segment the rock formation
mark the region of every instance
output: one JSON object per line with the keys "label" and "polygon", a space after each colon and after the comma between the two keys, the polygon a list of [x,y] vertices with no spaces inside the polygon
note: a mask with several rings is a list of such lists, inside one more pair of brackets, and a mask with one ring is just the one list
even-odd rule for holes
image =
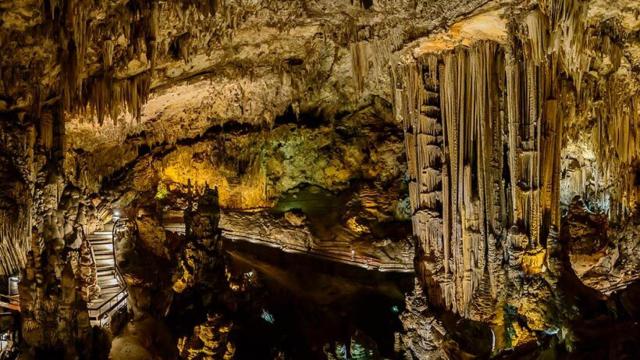
{"label": "rock formation", "polygon": [[[559,1],[504,15],[495,10],[472,17],[452,26],[448,32],[417,41],[396,69],[396,115],[404,124],[411,182],[409,186],[415,234],[419,238],[416,264],[419,278],[427,288],[430,302],[467,318],[489,322],[504,335],[508,347],[528,336],[527,331],[542,331],[556,326],[564,320],[548,308],[554,306],[551,295],[559,284],[555,279],[570,271],[562,261],[553,259],[562,254],[553,251],[561,224],[561,158],[565,129],[577,126],[593,107],[605,100],[594,88],[610,93],[617,89],[608,79],[623,71],[621,43],[614,44],[602,25],[588,23],[589,3],[577,1]],[[625,218],[634,202],[623,177],[622,183],[606,190],[608,217],[617,222]],[[594,129],[594,143],[601,152],[604,139],[612,139],[614,146],[629,149],[628,132],[611,125]],[[527,327],[509,335],[509,329],[504,330],[506,311],[511,306]],[[608,124],[632,124],[634,115],[606,111],[598,117]],[[598,76],[592,73],[591,56],[609,60],[607,72]],[[586,197],[587,183],[573,183],[569,190]],[[629,156],[619,149],[614,159],[624,168]],[[586,251],[593,256],[601,245],[595,244]],[[610,173],[597,181],[607,183],[613,180]],[[632,104],[637,96],[633,91],[625,96]],[[575,207],[569,207],[569,216],[575,216]],[[582,223],[591,228],[599,225]]]}
{"label": "rock formation", "polygon": [[[364,267],[366,271],[415,272],[417,284],[405,301],[394,355],[418,358],[553,356],[579,356],[586,353],[633,356],[640,344],[626,338],[638,333],[637,282],[640,275],[638,220],[640,145],[640,7],[635,0],[399,0],[293,0],[155,1],[19,0],[0,3],[0,279],[20,274],[21,355],[28,359],[50,354],[67,358],[228,358],[245,353],[233,339],[245,330],[235,324],[266,310],[256,304],[269,295],[231,269],[225,241],[241,241],[277,257],[316,258]],[[127,286],[129,313],[121,312],[108,328],[90,328],[87,304],[99,296],[97,258],[87,236],[99,230],[108,231],[115,224],[115,262]],[[381,351],[360,328],[312,353],[335,357]],[[261,275],[285,278],[271,268],[263,267]],[[279,347],[273,357],[287,353]]]}

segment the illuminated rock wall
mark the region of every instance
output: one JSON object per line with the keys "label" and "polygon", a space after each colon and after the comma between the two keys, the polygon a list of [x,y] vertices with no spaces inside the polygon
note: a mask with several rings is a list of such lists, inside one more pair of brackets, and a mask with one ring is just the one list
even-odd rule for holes
{"label": "illuminated rock wall", "polygon": [[[565,271],[559,250],[560,207],[561,159],[566,141],[579,141],[579,126],[588,134],[593,131],[598,184],[577,181],[562,188],[584,197],[588,186],[610,185],[601,191],[611,206],[606,209],[610,218],[619,220],[635,208],[635,187],[629,184],[635,176],[629,169],[636,153],[637,87],[631,86],[625,95],[613,84],[625,67],[620,55],[622,44],[611,41],[611,26],[587,23],[588,3],[579,1],[558,1],[531,10],[503,14],[490,23],[491,13],[477,15],[452,26],[449,31],[417,42],[399,60],[394,70],[394,101],[396,118],[404,124],[414,228],[417,239],[416,269],[431,303],[468,318],[501,324],[504,320],[503,308],[512,304],[527,321],[529,329],[543,329],[554,321],[544,313],[556,283],[553,279]],[[605,65],[593,59],[594,53],[608,65],[606,72],[593,73]],[[595,126],[584,124],[589,116],[595,116]]]}
{"label": "illuminated rock wall", "polygon": [[[530,180],[535,168],[526,169],[529,173],[517,174],[517,168],[504,163],[516,164],[523,160],[515,150],[526,144],[532,148],[525,154],[528,165],[537,164],[532,140],[523,144],[509,143],[510,138],[503,136],[509,129],[509,122],[505,114],[506,82],[504,52],[499,44],[492,42],[479,42],[469,47],[460,47],[439,55],[427,55],[416,62],[403,67],[404,86],[398,94],[404,107],[399,109],[398,114],[405,122],[407,151],[411,173],[410,196],[414,210],[414,231],[419,241],[417,269],[429,286],[431,300],[468,317],[474,310],[477,317],[492,313],[491,309],[472,309],[497,299],[504,275],[500,266],[507,231],[512,228],[518,239],[531,240],[513,245],[521,249],[536,249],[538,242],[537,227],[530,224],[540,219],[531,208],[538,195],[539,184],[520,184],[520,179]],[[531,188],[523,196],[519,186]],[[534,140],[536,133],[530,134],[531,127],[523,126]],[[512,178],[517,179],[516,186],[512,187]]]}

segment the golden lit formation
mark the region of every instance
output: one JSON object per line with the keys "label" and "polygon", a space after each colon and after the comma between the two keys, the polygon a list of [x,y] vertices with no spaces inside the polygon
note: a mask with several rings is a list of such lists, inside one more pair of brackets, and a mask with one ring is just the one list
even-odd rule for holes
{"label": "golden lit formation", "polygon": [[0,2],[0,359],[114,359],[632,359],[640,352],[640,208],[640,2],[633,0],[400,0],[17,0]]}

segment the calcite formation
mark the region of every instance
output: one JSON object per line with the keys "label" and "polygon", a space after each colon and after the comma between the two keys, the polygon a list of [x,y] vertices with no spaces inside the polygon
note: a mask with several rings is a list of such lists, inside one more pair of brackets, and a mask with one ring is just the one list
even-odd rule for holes
{"label": "calcite formation", "polygon": [[[640,142],[640,6],[636,0],[400,0],[279,1],[275,0],[168,1],[116,0],[0,0],[0,280],[20,273],[21,355],[38,359],[48,352],[68,358],[170,358],[232,358],[232,319],[245,293],[230,283],[221,237],[224,231],[255,242],[275,240],[280,250],[363,264],[372,259],[395,271],[405,271],[412,256],[417,285],[407,299],[395,351],[409,358],[447,358],[518,354],[554,356],[594,354],[618,357],[639,348],[628,336],[638,333],[638,221]],[[115,230],[116,263],[128,287],[131,324],[91,330],[86,305],[102,291],[97,283],[97,260],[86,236],[121,217]],[[167,229],[166,212],[184,211],[185,234]],[[489,349],[483,336],[470,345],[456,323],[493,338]],[[185,314],[183,327],[167,330],[163,324]],[[407,246],[405,226],[412,227],[415,253]],[[383,270],[376,262],[369,270]]]}
{"label": "calcite formation", "polygon": [[235,351],[233,343],[229,342],[228,337],[231,324],[225,323],[219,315],[208,316],[207,321],[203,324],[195,327],[193,336],[189,338],[185,338],[179,345],[181,352],[181,356],[186,359],[233,359]]}
{"label": "calcite formation", "polygon": [[402,350],[404,356],[410,359],[414,358],[421,359],[444,359],[448,358],[443,344],[446,340],[447,332],[442,323],[431,313],[427,302],[426,297],[418,283],[416,283],[413,293],[406,297],[406,308],[401,317],[404,327],[404,334],[401,338],[401,342],[398,347]]}
{"label": "calcite formation", "polygon": [[220,213],[217,189],[206,188],[204,194],[198,202],[196,212],[193,202],[189,204],[184,216],[186,229],[185,234],[188,242],[184,248],[179,265],[180,269],[174,278],[173,289],[176,293],[182,293],[187,288],[193,286],[215,271],[211,271],[207,276],[207,269],[215,268],[220,269],[221,253],[221,236],[219,227]]}
{"label": "calcite formation", "polygon": [[81,281],[81,291],[83,300],[87,302],[97,297],[100,290],[98,283],[95,256],[90,244],[86,237],[82,236],[82,241],[79,249],[78,260],[78,267],[77,271]]}
{"label": "calcite formation", "polygon": [[[621,44],[615,44],[609,35],[597,36],[611,30],[601,25],[587,23],[588,3],[576,1],[558,1],[509,15],[482,14],[455,25],[446,33],[417,42],[395,70],[395,105],[397,118],[404,123],[406,147],[411,181],[409,186],[415,234],[419,239],[416,264],[419,278],[427,288],[430,302],[472,319],[502,323],[501,308],[515,302],[529,329],[545,330],[555,321],[531,307],[548,306],[541,294],[549,294],[552,281],[547,284],[539,277],[558,276],[561,269],[549,269],[554,255],[548,248],[561,225],[560,198],[560,162],[565,129],[572,126],[609,97],[592,90],[594,86],[609,94],[619,88],[610,82],[621,67]],[[616,112],[637,100],[636,87],[615,99],[622,103],[597,117],[602,124],[594,129],[597,151],[618,151],[613,161],[603,161],[604,175],[601,183],[618,182],[618,186],[605,190],[608,216],[618,222],[634,207],[633,193],[624,174],[621,179],[611,179],[612,163],[621,161],[615,171],[623,172],[631,149],[629,131],[613,124],[634,124],[635,110]],[[593,54],[610,61],[608,72],[587,79]],[[586,195],[586,182],[570,188]],[[491,17],[503,23],[485,30]],[[594,246],[587,251],[592,255],[598,248]],[[608,158],[600,153],[598,159]]]}

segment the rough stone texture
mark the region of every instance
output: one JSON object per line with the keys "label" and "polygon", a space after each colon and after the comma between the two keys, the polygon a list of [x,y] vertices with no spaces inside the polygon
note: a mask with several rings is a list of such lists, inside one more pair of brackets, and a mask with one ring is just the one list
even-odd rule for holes
{"label": "rough stone texture", "polygon": [[94,253],[89,242],[84,235],[79,248],[78,261],[78,269],[76,270],[80,279],[80,291],[82,295],[82,299],[86,302],[89,302],[94,299],[97,298],[100,291],[100,288],[98,284],[97,271]]}
{"label": "rough stone texture", "polygon": [[11,272],[24,265],[30,236],[28,224],[32,209],[36,175],[46,161],[40,154],[65,149],[64,176],[84,198],[94,198],[90,216],[104,219],[109,212],[108,204],[95,195],[106,178],[115,175],[147,148],[195,138],[204,134],[211,128],[232,121],[254,125],[273,124],[276,117],[290,109],[296,114],[314,112],[329,119],[342,111],[353,111],[371,101],[373,95],[390,99],[387,65],[391,53],[407,42],[480,6],[485,0],[415,4],[410,1],[376,1],[371,8],[351,1],[293,2],[267,1],[182,2],[110,1],[103,2],[25,1],[2,4],[0,29],[0,47],[4,55],[0,60],[0,112],[9,120],[3,133],[7,168],[16,168],[18,177],[4,179],[3,210],[16,203],[19,210],[15,216],[4,216],[2,236],[3,271]]}
{"label": "rough stone texture", "polygon": [[623,289],[629,284],[637,280],[640,276],[640,261],[637,255],[639,250],[637,218],[621,224],[614,224],[610,229],[608,220],[605,214],[590,212],[579,198],[575,200],[569,208],[565,223],[569,238],[569,254],[572,267],[576,274],[584,284],[608,295],[615,291]]}
{"label": "rough stone texture", "polygon": [[[108,219],[113,207],[135,204],[141,193],[184,193],[190,178],[195,186],[218,185],[223,206],[243,208],[276,205],[278,198],[304,182],[336,191],[350,190],[363,209],[342,214],[345,229],[362,236],[372,232],[374,222],[396,217],[404,202],[399,126],[404,129],[410,211],[418,245],[416,269],[433,308],[490,324],[496,335],[496,351],[533,342],[536,334],[557,332],[566,349],[581,347],[599,337],[585,329],[594,327],[621,333],[613,324],[634,324],[633,283],[638,276],[637,215],[640,145],[639,46],[640,10],[635,0],[437,1],[191,1],[54,1],[22,0],[0,3],[0,191],[0,276],[25,269],[20,289],[25,343],[32,355],[39,349],[64,349],[70,358],[83,352],[88,341],[80,279],[69,254],[82,247],[76,225],[90,232]],[[144,274],[141,259],[150,259],[152,269],[171,263],[176,242],[161,231],[159,219],[139,218],[140,233],[131,248],[132,284],[151,284],[156,273]],[[168,305],[139,302],[133,308],[161,313]],[[197,272],[184,266],[184,284],[192,284]],[[291,121],[310,118],[322,120],[312,126]],[[142,285],[138,290],[141,300],[152,298]],[[194,250],[184,258],[201,259],[203,253]],[[419,311],[408,322],[423,325]],[[170,298],[169,286],[165,286],[160,301]],[[608,231],[592,231],[603,223]],[[385,114],[392,103],[393,117]]]}
{"label": "rough stone texture", "polygon": [[[409,187],[415,234],[418,239],[416,269],[432,303],[467,318],[491,322],[497,334],[498,348],[516,346],[532,340],[532,330],[542,331],[567,320],[589,315],[564,311],[568,294],[580,287],[566,282],[572,276],[562,253],[569,250],[577,275],[592,286],[594,282],[586,272],[598,272],[596,264],[584,264],[580,254],[594,256],[603,268],[613,259],[611,254],[597,254],[602,247],[594,238],[591,246],[573,242],[573,252],[555,239],[561,224],[560,200],[578,194],[593,202],[593,206],[606,209],[608,216],[618,223],[634,212],[636,195],[629,171],[637,150],[635,142],[638,90],[636,76],[629,76],[628,64],[634,58],[623,50],[635,45],[635,40],[626,41],[628,35],[637,31],[635,22],[620,14],[602,23],[601,3],[576,1],[541,2],[534,8],[492,10],[466,19],[451,27],[447,32],[416,41],[400,59],[394,73],[396,118],[404,124],[410,182]],[[595,151],[577,154],[566,151],[561,169],[562,145],[566,138],[579,146],[584,146],[584,135],[577,130],[587,118],[595,124],[592,137]],[[637,269],[633,260],[627,269],[622,263],[611,275],[612,279],[632,278]],[[600,278],[603,290],[610,285],[611,279]],[[591,230],[598,222],[582,224]],[[633,243],[619,247],[634,249]],[[519,318],[520,326],[508,318]],[[597,164],[581,165],[595,159]],[[580,223],[569,223],[575,229]]]}
{"label": "rough stone texture", "polygon": [[156,319],[149,317],[141,320],[127,323],[120,335],[114,339],[109,354],[109,359],[118,360],[126,360],[133,359],[140,360],[153,358],[160,359],[176,358],[176,350],[172,343],[171,334],[164,324]]}
{"label": "rough stone texture", "polygon": [[182,340],[178,345],[181,357],[187,359],[222,359],[226,360],[234,358],[235,349],[233,343],[229,342],[228,337],[230,329],[232,324],[224,322],[219,315],[208,316],[207,321],[201,325],[195,326],[193,336]]}
{"label": "rough stone texture", "polygon": [[413,245],[408,239],[382,238],[375,239],[365,238],[366,234],[355,233],[344,227],[337,229],[332,229],[333,238],[329,239],[319,237],[310,229],[311,223],[289,224],[288,212],[282,217],[264,212],[245,213],[241,212],[225,212],[221,218],[220,226],[224,229],[226,237],[234,241],[251,241],[263,245],[280,248],[287,252],[296,252],[376,270],[389,271],[409,272],[413,271],[413,260],[414,256]]}
{"label": "rough stone texture", "polygon": [[[127,191],[144,192],[157,192],[160,186],[170,191],[186,191],[187,184],[190,180],[195,190],[202,189],[205,183],[218,188],[221,205],[226,208],[249,209],[275,206],[280,196],[302,184],[312,184],[336,192],[349,188],[354,181],[370,182],[382,193],[387,193],[397,201],[402,197],[401,180],[404,170],[403,149],[400,130],[382,117],[388,110],[368,107],[335,123],[305,124],[305,119],[287,119],[291,122],[269,129],[218,128],[200,138],[158,148],[136,159],[129,165],[130,171],[121,176],[117,190],[121,194]],[[93,175],[114,170],[102,166],[102,161],[108,161],[109,157],[101,158],[103,154],[87,155],[72,157],[80,161],[100,159],[95,168],[86,168],[82,171]],[[80,179],[92,176],[75,173]]]}
{"label": "rough stone texture", "polygon": [[404,333],[401,339],[401,343],[400,348],[404,350],[404,356],[408,359],[447,359],[448,357],[444,351],[444,347],[443,343],[447,333],[443,325],[434,315],[430,314],[429,307],[424,293],[417,282],[413,293],[406,297],[406,307],[401,317],[404,328]]}
{"label": "rough stone texture", "polygon": [[191,203],[185,211],[186,238],[188,242],[184,248],[179,263],[179,270],[174,277],[173,290],[177,293],[181,293],[186,289],[200,282],[207,282],[207,278],[219,273],[221,262],[221,232],[219,228],[220,214],[218,191],[206,188],[197,203],[197,208]]}

